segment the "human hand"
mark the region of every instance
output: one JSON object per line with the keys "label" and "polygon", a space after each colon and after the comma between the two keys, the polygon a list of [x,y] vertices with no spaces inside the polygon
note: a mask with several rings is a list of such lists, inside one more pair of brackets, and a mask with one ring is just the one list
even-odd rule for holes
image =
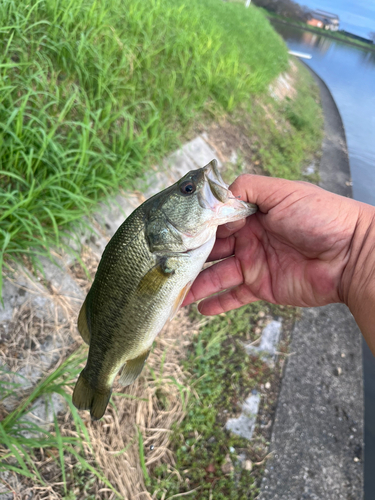
{"label": "human hand", "polygon": [[363,246],[363,238],[374,215],[373,207],[328,192],[312,184],[253,175],[241,175],[230,187],[232,193],[245,201],[256,203],[260,211],[244,220],[219,227],[216,242],[208,260],[218,262],[202,271],[197,278],[185,300],[184,305],[205,298],[198,306],[200,313],[207,315],[218,314],[261,299],[273,303],[298,306],[320,306],[335,302],[345,302],[349,306],[353,279]]}

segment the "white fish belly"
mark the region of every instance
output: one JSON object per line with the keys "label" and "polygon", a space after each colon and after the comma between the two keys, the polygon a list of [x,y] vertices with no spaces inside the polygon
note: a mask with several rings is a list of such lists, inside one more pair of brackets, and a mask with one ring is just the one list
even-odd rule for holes
{"label": "white fish belly", "polygon": [[159,307],[151,326],[145,334],[143,341],[141,342],[142,346],[139,350],[139,354],[147,349],[151,348],[153,342],[168,320],[172,319],[182,303],[184,296],[176,308],[176,303],[179,299],[182,291],[196,279],[212,249],[215,242],[216,234],[210,240],[200,247],[189,252],[181,259],[182,263],[173,275],[173,286],[168,291],[168,296],[161,298],[156,296],[154,300],[163,306]]}

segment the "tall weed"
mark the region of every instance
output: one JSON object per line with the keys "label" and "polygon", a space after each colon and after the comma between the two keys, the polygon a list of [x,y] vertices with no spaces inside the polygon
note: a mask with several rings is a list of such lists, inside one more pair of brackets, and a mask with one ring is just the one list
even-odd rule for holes
{"label": "tall weed", "polygon": [[0,264],[24,254],[35,260],[40,254],[46,254],[51,244],[61,245],[61,236],[67,228],[83,219],[100,199],[121,187],[129,187],[132,180],[174,147],[194,118],[219,114],[232,109],[261,89],[286,65],[286,47],[256,8],[248,9],[211,0],[206,2],[161,0],[39,0],[31,3],[26,0],[5,0],[0,7]]}

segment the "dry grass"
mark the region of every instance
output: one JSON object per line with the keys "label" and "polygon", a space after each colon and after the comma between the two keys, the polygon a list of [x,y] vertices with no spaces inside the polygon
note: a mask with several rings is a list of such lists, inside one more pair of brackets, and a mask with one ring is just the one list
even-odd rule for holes
{"label": "dry grass", "polygon": [[[13,490],[14,498],[23,499],[30,495],[36,500],[71,498],[81,499],[86,498],[110,499],[119,497],[124,499],[155,498],[156,492],[151,495],[147,490],[148,475],[154,467],[162,463],[168,463],[172,474],[179,474],[174,468],[174,455],[170,447],[170,436],[173,425],[181,422],[184,418],[190,391],[188,384],[188,374],[183,372],[181,364],[186,346],[190,344],[192,336],[198,331],[197,324],[192,324],[185,311],[180,311],[174,320],[166,326],[156,340],[154,347],[143,372],[137,381],[126,389],[116,389],[103,419],[98,422],[92,422],[88,412],[80,412],[91,443],[83,442],[84,458],[97,470],[101,470],[116,491],[118,495],[94,475],[80,469],[77,458],[67,453],[65,457],[66,481],[67,490],[72,497],[66,497],[57,449],[41,450],[37,454],[37,467],[46,485],[37,485],[24,478],[12,485],[11,478],[3,476],[1,481]],[[7,338],[1,349],[2,360],[13,372],[28,374],[41,368],[45,377],[47,368],[51,372],[78,345],[76,323],[78,304],[54,290],[50,285],[46,289],[36,282],[36,294],[43,294],[50,307],[39,309],[29,300],[16,310],[7,330]],[[89,280],[82,266],[77,262],[70,266],[70,274],[83,289],[87,292],[99,260],[87,246],[81,253],[82,262],[91,276]],[[58,415],[59,428],[62,436],[78,436],[69,408]],[[46,344],[51,348],[46,359]],[[43,355],[47,364],[40,364]],[[6,414],[10,406],[1,410]],[[71,392],[73,387],[67,387],[67,391]]]}
{"label": "dry grass", "polygon": [[8,278],[19,291],[20,296],[25,296],[25,301],[19,306],[14,308],[11,321],[7,324],[2,325],[0,348],[0,355],[1,363],[12,371],[26,375],[33,370],[43,370],[59,363],[72,351],[72,345],[79,339],[76,332],[75,319],[78,308],[77,303],[62,295],[51,285],[47,288],[43,286],[43,280],[38,281],[34,279],[24,270],[18,270],[15,279]]}

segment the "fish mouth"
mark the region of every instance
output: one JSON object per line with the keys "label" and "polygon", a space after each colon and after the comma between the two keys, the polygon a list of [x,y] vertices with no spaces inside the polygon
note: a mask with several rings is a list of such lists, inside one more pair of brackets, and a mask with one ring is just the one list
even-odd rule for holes
{"label": "fish mouth", "polygon": [[209,191],[218,201],[222,203],[227,203],[230,191],[228,189],[229,186],[224,182],[218,169],[217,160],[212,160],[204,169],[204,174],[209,186]]}
{"label": "fish mouth", "polygon": [[234,196],[229,189],[229,186],[224,182],[218,169],[217,161],[214,158],[210,163],[203,168],[203,172],[205,181],[203,189],[199,194],[199,202],[202,208],[208,209],[214,211],[217,218],[221,219],[222,223],[231,222],[248,216],[256,212],[258,208],[255,204],[245,202]]}

